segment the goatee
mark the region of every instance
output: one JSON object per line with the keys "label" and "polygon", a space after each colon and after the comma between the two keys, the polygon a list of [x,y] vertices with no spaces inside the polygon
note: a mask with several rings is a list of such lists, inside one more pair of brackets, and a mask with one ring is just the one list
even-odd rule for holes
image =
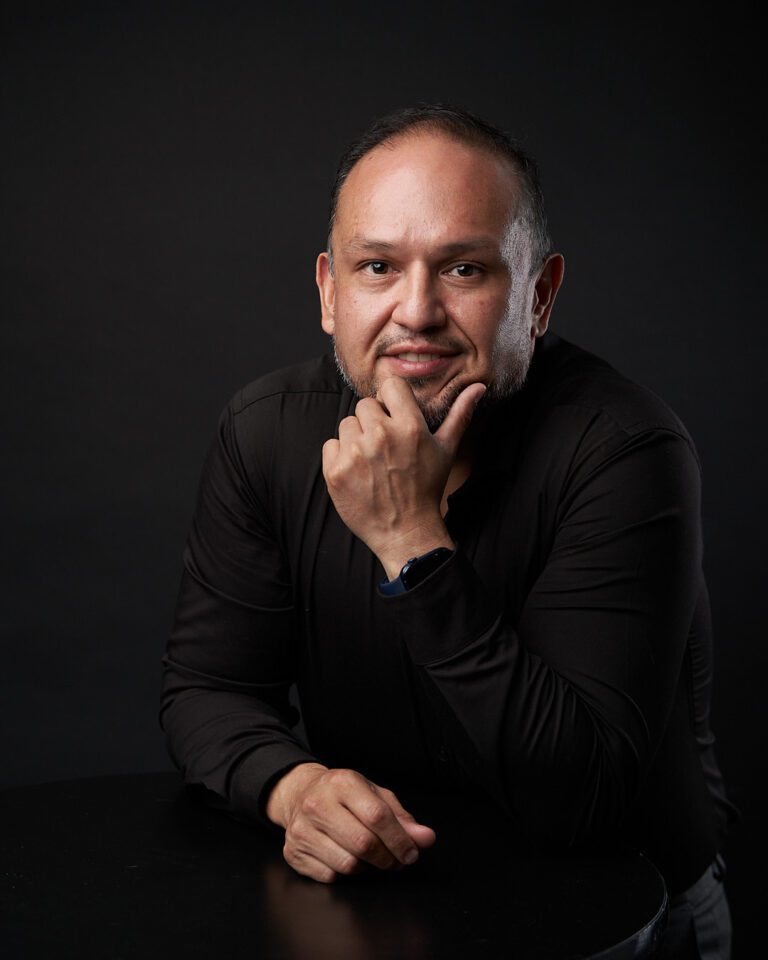
{"label": "goatee", "polygon": [[[424,398],[419,395],[422,388],[428,387],[432,378],[418,377],[405,377],[414,392],[414,396],[429,429],[434,433],[444,421],[457,397],[469,383],[456,379],[451,381],[434,397]],[[524,386],[530,364],[531,356],[527,351],[517,350],[507,360],[505,368],[490,384],[478,407],[482,409],[516,393]],[[334,360],[340,376],[348,388],[360,398],[378,396],[379,382],[373,377],[363,377],[353,378],[338,350],[335,336],[333,339]]]}

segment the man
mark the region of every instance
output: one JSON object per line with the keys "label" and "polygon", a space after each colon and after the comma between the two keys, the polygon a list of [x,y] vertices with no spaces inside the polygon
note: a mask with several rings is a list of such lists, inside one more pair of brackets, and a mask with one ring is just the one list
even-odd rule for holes
{"label": "man", "polygon": [[[721,936],[727,938],[727,905],[712,868],[729,814],[708,730],[711,653],[707,595],[701,569],[698,460],[686,429],[658,398],[628,381],[604,362],[548,332],[551,311],[563,276],[563,257],[552,251],[534,165],[503,133],[460,111],[427,106],[378,121],[343,157],[334,189],[328,248],[316,261],[323,329],[333,337],[336,366],[326,358],[268,375],[240,392],[226,409],[204,472],[165,669],[162,720],[172,755],[189,782],[203,784],[236,816],[264,819],[285,829],[285,860],[298,871],[324,883],[367,865],[386,870],[412,863],[436,836],[400,805],[400,791],[413,786],[461,792],[495,803],[536,847],[572,848],[619,840],[644,850],[661,867],[672,895],[715,890]],[[310,748],[297,739],[287,689],[297,683]]]}

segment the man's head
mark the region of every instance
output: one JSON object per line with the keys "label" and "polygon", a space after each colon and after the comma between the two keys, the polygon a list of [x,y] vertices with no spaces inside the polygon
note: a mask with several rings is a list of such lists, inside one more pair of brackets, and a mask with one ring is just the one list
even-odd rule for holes
{"label": "man's head", "polygon": [[562,257],[552,254],[535,167],[509,137],[470,115],[440,106],[406,110],[377,122],[342,158],[333,190],[328,250],[317,258],[323,329],[333,336],[339,371],[360,396],[375,395],[383,379],[393,374],[407,378],[430,426],[437,427],[462,388],[479,380],[487,384],[489,398],[506,396],[522,386],[537,337],[543,335],[562,274]]}

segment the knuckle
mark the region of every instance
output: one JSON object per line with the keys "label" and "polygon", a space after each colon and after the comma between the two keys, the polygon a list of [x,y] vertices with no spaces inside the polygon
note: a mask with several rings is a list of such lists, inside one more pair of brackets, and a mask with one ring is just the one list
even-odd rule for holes
{"label": "knuckle", "polygon": [[287,840],[283,847],[283,858],[290,866],[295,867],[297,863],[298,859],[297,855],[290,840]]}
{"label": "knuckle", "polygon": [[350,875],[357,869],[359,861],[357,857],[350,853],[349,853],[341,857],[337,867],[337,872],[346,875]]}
{"label": "knuckle", "polygon": [[317,795],[310,793],[303,797],[300,804],[300,810],[305,816],[311,819],[316,819],[321,815],[323,807],[323,802]]}
{"label": "knuckle", "polygon": [[374,827],[378,827],[384,824],[388,818],[388,807],[383,802],[372,802],[367,804],[363,811],[363,815],[367,823]]}
{"label": "knuckle", "polygon": [[317,869],[314,878],[320,882],[328,884],[333,883],[336,879],[338,873],[329,867],[324,866]]}
{"label": "knuckle", "polygon": [[370,832],[366,831],[358,834],[352,839],[352,846],[355,853],[358,857],[364,858],[372,853],[376,846],[376,840]]}
{"label": "knuckle", "polygon": [[302,846],[309,838],[309,831],[308,826],[305,821],[301,819],[296,819],[290,826],[285,835],[294,846]]}
{"label": "knuckle", "polygon": [[352,771],[345,768],[337,768],[330,771],[327,775],[330,782],[343,787],[356,782],[358,776]]}
{"label": "knuckle", "polygon": [[372,441],[378,446],[384,446],[388,440],[388,432],[383,424],[376,424],[370,431]]}

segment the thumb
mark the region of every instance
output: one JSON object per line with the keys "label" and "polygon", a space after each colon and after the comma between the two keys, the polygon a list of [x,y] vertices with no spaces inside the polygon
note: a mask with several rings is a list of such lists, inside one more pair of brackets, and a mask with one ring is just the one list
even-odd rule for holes
{"label": "thumb", "polygon": [[412,814],[404,808],[394,793],[386,788],[378,788],[378,791],[386,801],[398,821],[414,842],[421,848],[431,847],[436,841],[435,831],[431,828],[417,822]]}
{"label": "thumb", "polygon": [[399,817],[397,818],[406,832],[416,844],[419,848],[424,849],[433,846],[436,841],[436,832],[431,828],[422,824],[416,823],[414,819],[410,816],[406,819]]}
{"label": "thumb", "polygon": [[435,432],[434,437],[451,456],[455,454],[461,439],[473,417],[475,407],[486,391],[486,385],[480,382],[476,382],[466,387],[458,396],[452,405],[448,414],[439,429]]}

